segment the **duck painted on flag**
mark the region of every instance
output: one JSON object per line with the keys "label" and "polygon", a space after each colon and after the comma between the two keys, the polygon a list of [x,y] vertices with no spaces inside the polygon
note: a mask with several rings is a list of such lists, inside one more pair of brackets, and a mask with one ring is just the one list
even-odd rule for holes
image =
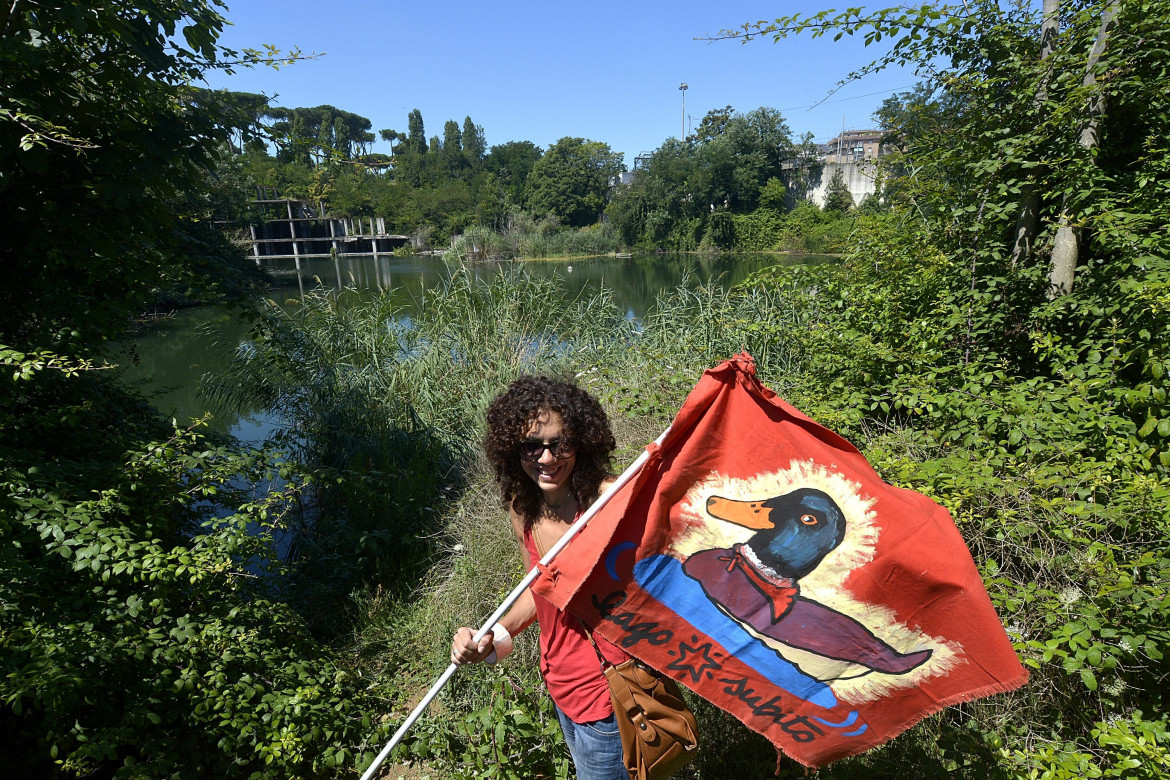
{"label": "duck painted on flag", "polygon": [[757,382],[751,357],[742,355],[706,372],[639,474],[616,493],[532,586],[536,592],[578,615],[616,645],[740,719],[799,762],[813,767],[878,746],[944,706],[1019,687],[1027,679],[987,594],[966,545],[946,510],[921,494],[884,484],[858,451],[840,437],[816,424]]}

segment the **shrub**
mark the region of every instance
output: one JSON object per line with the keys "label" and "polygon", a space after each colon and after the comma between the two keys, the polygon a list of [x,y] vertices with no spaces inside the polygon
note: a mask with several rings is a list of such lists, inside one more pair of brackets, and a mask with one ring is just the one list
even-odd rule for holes
{"label": "shrub", "polygon": [[[845,267],[817,269],[820,294],[839,304],[805,312],[806,347],[813,356],[789,394],[798,407],[860,443],[876,468],[894,482],[928,493],[950,509],[967,539],[1019,653],[1034,675],[1029,694],[982,702],[968,712],[976,742],[1001,755],[997,762],[1010,777],[1157,776],[1168,768],[1162,677],[1169,671],[1164,653],[1170,638],[1163,615],[1170,562],[1164,553],[1170,525],[1165,394],[1158,379],[1164,372],[1165,348],[1153,335],[1168,330],[1167,309],[1149,296],[1165,289],[1168,263],[1163,259],[1101,261],[1086,269],[1073,294],[1048,302],[1043,267],[1014,267],[1000,257],[950,249],[897,211],[892,219],[869,221]],[[756,278],[770,286],[810,285],[805,272],[777,269]],[[942,721],[961,725],[964,714],[947,710]]]}
{"label": "shrub", "polygon": [[733,214],[734,225],[735,249],[739,251],[756,252],[773,250],[781,245],[783,227],[785,223],[784,217],[773,209],[760,208],[749,214]]}
{"label": "shrub", "polygon": [[164,431],[143,408],[87,363],[4,351],[0,356],[11,370],[0,376],[0,540],[0,651],[4,672],[0,680],[0,726],[4,730],[9,770],[19,776],[198,777],[322,777],[354,762],[366,738],[377,736],[368,716],[373,704],[358,681],[307,633],[303,620],[281,599],[275,548],[292,501],[306,486],[303,476],[273,452],[238,452],[193,430]]}
{"label": "shrub", "polygon": [[[462,274],[432,299],[407,330],[387,310],[352,296],[341,313],[325,298],[308,335],[267,345],[337,344],[313,371],[335,371],[365,383],[358,410],[391,408],[368,399],[392,397],[461,457],[455,459],[433,568],[417,601],[363,596],[373,606],[363,619],[382,644],[407,648],[413,657],[411,687],[443,667],[452,629],[481,620],[520,577],[519,557],[476,446],[486,402],[520,371],[570,372],[603,399],[618,427],[622,464],[662,429],[704,369],[745,347],[756,357],[762,379],[804,411],[859,444],[885,479],[927,493],[950,509],[969,544],[1015,646],[1034,675],[1030,689],[945,710],[880,749],[821,770],[826,778],[921,776],[1019,777],[1160,776],[1168,766],[1162,680],[1165,675],[1166,538],[1170,533],[1162,376],[1165,354],[1153,334],[1165,332],[1164,265],[1152,260],[1126,274],[1091,273],[1074,296],[1050,304],[1036,270],[1004,268],[987,257],[973,281],[968,259],[906,228],[902,214],[860,220],[855,253],[844,266],[774,268],[735,290],[683,284],[634,329],[603,298],[567,302],[554,290],[513,271],[484,284]],[[563,776],[563,755],[532,669],[534,642],[526,636],[506,669],[468,671],[441,699],[442,714],[424,721],[402,751],[456,772],[477,772],[503,758],[524,771]],[[703,732],[719,735],[711,753],[687,772],[703,776],[725,772],[725,761],[742,761],[740,776],[761,776],[770,748],[727,717],[700,704]],[[505,713],[521,724],[514,730],[484,730]],[[381,668],[367,645],[359,652],[361,669]],[[389,682],[379,690],[397,700],[406,694]],[[826,225],[812,209],[796,217]]]}
{"label": "shrub", "polygon": [[484,260],[580,256],[612,254],[619,248],[621,243],[608,225],[596,225],[577,229],[557,230],[554,216],[535,224],[529,218],[527,230],[524,221],[518,220],[501,234],[483,226],[468,228],[463,234],[454,238],[445,256],[459,260]]}

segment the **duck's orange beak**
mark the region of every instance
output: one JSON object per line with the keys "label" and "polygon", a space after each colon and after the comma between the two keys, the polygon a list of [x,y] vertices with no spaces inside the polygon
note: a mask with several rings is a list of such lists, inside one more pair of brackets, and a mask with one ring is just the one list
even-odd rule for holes
{"label": "duck's orange beak", "polygon": [[707,499],[706,510],[712,517],[741,525],[748,528],[760,530],[774,528],[775,524],[770,519],[771,508],[764,506],[764,501],[743,501],[716,496],[712,496]]}

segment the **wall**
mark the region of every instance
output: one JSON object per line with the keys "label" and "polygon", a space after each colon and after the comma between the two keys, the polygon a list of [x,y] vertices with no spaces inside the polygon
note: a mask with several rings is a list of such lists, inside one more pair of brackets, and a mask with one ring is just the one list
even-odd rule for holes
{"label": "wall", "polygon": [[[791,193],[798,198],[804,196],[819,206],[824,207],[826,190],[836,171],[840,168],[846,185],[849,189],[855,205],[859,205],[864,197],[877,191],[874,177],[875,169],[872,162],[861,161],[857,163],[823,163],[818,170],[805,168],[802,172],[807,175],[808,187],[806,193]],[[796,171],[789,171],[790,175]]]}

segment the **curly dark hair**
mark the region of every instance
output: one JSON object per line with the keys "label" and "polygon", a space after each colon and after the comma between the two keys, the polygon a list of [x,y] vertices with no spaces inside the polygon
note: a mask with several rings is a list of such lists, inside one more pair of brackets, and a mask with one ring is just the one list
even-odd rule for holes
{"label": "curly dark hair", "polygon": [[616,444],[607,416],[596,398],[573,383],[540,376],[521,376],[492,401],[487,410],[487,434],[483,445],[489,461],[493,464],[504,504],[515,509],[523,520],[525,529],[530,529],[539,517],[544,499],[542,491],[523,470],[517,449],[528,430],[542,412],[551,411],[561,415],[565,435],[576,446],[576,462],[568,485],[579,506],[588,506],[599,496],[601,483],[610,473],[612,454]]}

